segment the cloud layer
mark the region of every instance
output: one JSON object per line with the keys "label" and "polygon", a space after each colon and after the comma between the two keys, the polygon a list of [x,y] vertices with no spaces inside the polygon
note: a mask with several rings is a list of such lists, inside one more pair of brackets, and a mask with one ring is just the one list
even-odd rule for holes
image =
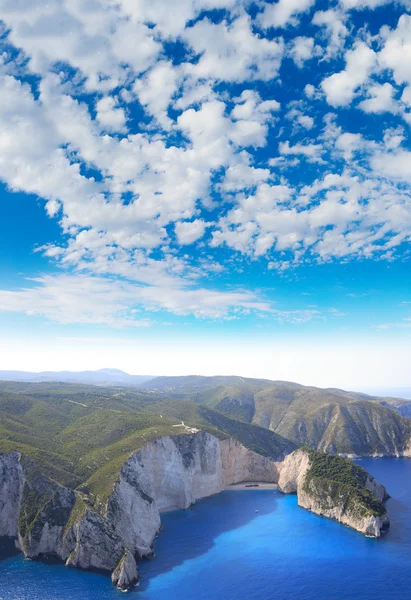
{"label": "cloud layer", "polygon": [[[54,320],[129,325],[149,324],[153,310],[215,318],[230,318],[248,311],[279,315],[265,299],[245,285],[238,291],[222,287],[220,275],[253,263],[280,274],[298,265],[363,259],[396,260],[411,239],[411,154],[409,134],[411,123],[411,19],[408,0],[340,0],[321,11],[315,0],[250,3],[246,0],[178,0],[178,10],[171,10],[166,0],[50,0],[43,2],[0,0],[2,54],[0,60],[0,178],[10,189],[42,197],[47,215],[61,224],[63,241],[36,248],[66,273],[42,276],[18,292],[2,291],[0,301],[4,311],[14,305],[25,313],[32,300],[36,313]],[[90,308],[95,294],[105,298],[99,310]],[[385,25],[386,9],[396,15],[395,25]],[[63,290],[68,302],[83,307],[68,315]],[[368,24],[366,8],[375,10],[376,21]]]}

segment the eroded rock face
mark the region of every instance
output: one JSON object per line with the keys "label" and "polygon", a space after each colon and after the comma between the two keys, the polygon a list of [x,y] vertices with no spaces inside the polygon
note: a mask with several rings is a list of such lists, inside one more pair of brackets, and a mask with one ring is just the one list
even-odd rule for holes
{"label": "eroded rock face", "polygon": [[122,558],[112,574],[111,578],[113,585],[124,591],[137,584],[139,579],[139,576],[135,559],[127,548]]}
{"label": "eroded rock face", "polygon": [[75,502],[75,493],[43,476],[39,476],[24,482],[20,506],[18,537],[18,545],[27,557],[32,558],[42,555],[54,554],[61,558],[65,556],[64,543],[64,530]]}
{"label": "eroded rock face", "polygon": [[18,520],[24,479],[23,472],[20,462],[20,456],[18,452],[13,452],[6,455],[0,455],[0,536],[5,537],[17,538],[18,530]]}
{"label": "eroded rock face", "polygon": [[273,462],[262,456],[249,450],[236,440],[230,438],[220,442],[220,447],[224,481],[224,486],[240,483],[245,481],[264,482],[272,482],[277,483],[279,475],[278,463]]}
{"label": "eroded rock face", "polygon": [[98,511],[91,508],[81,511],[75,519],[70,518],[76,499],[76,493],[43,477],[25,479],[18,453],[0,456],[0,534],[17,538],[21,550],[30,558],[53,553],[71,566],[85,569],[91,568],[115,571],[114,580],[120,588],[137,582],[135,559],[152,554],[154,540],[160,529],[160,513],[165,510],[186,508],[199,499],[221,492],[227,485],[244,481],[277,481],[278,473],[275,463],[249,450],[236,441],[230,439],[222,441],[206,432],[159,438],[149,442],[141,449],[132,454],[122,467],[117,481],[105,505]]}
{"label": "eroded rock face", "polygon": [[302,487],[305,477],[310,465],[309,457],[308,453],[300,450],[297,450],[286,457],[278,466],[279,473],[278,484],[279,489],[286,494],[291,493],[299,493]]}

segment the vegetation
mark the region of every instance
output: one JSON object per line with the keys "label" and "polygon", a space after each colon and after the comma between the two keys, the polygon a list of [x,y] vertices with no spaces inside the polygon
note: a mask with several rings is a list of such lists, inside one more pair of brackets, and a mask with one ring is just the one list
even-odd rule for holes
{"label": "vegetation", "polygon": [[152,393],[160,393],[170,398],[184,398],[222,413],[233,419],[267,428],[300,446],[305,444],[332,453],[366,455],[395,455],[396,449],[404,449],[411,436],[411,419],[403,418],[394,408],[400,411],[403,401],[397,399],[372,397],[364,394],[334,389],[323,389],[299,385],[295,383],[248,379],[237,377],[159,377],[148,382]]}
{"label": "vegetation", "polygon": [[[186,399],[165,398],[162,392],[140,392],[123,388],[102,388],[73,384],[0,382],[0,452],[20,451],[26,468],[34,476],[46,473],[52,480],[79,491],[81,495],[77,501],[73,514],[78,515],[88,508],[102,509],[107,498],[111,492],[122,465],[130,455],[150,440],[160,436],[185,434],[186,430],[181,423],[207,431],[221,438],[233,436],[252,449],[265,455],[275,458],[287,451],[293,450],[295,445],[268,430],[229,418],[223,414]],[[38,508],[43,504],[27,492],[27,502],[30,507],[27,513],[27,522],[34,523]]]}
{"label": "vegetation", "polygon": [[365,516],[373,515],[381,516],[387,512],[383,503],[378,501],[366,487],[368,474],[364,469],[345,458],[316,451],[306,448],[310,455],[310,467],[306,475],[303,489],[307,492],[315,491],[316,497],[321,501],[322,497],[329,498],[336,504],[343,504],[348,512]]}
{"label": "vegetation", "polygon": [[[0,382],[0,452],[7,453],[17,449],[22,455],[27,469],[34,475],[44,473],[53,480],[80,492],[73,514],[79,514],[88,508],[101,509],[110,493],[125,460],[148,441],[158,436],[183,434],[187,431],[180,423],[209,432],[220,438],[232,436],[254,451],[272,458],[278,458],[304,444],[331,452],[365,454],[391,452],[404,446],[411,436],[411,420],[402,417],[387,406],[381,404],[382,400],[337,390],[321,390],[290,383],[246,379],[238,377],[162,377],[147,382],[147,389],[111,386],[103,387],[81,384]],[[344,489],[352,489],[364,505],[371,506],[367,493],[361,485],[361,470],[350,463],[331,462],[317,457],[312,466],[311,480],[326,480],[333,486],[332,493],[343,493]],[[44,500],[27,497],[27,522],[32,522]]]}

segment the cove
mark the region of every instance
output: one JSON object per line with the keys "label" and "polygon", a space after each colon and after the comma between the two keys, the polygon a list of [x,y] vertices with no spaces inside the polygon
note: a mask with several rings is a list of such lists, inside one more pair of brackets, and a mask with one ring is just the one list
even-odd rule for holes
{"label": "cove", "polygon": [[[411,459],[366,459],[358,462],[385,485],[392,497],[387,506],[391,521],[391,530],[382,540],[369,539],[337,523],[310,513],[298,507],[296,497],[267,490],[228,491],[199,502],[186,511],[175,511],[163,515],[163,530],[156,543],[156,559],[140,563],[141,585],[128,596],[137,600],[353,600],[369,600],[410,598],[411,562]],[[108,576],[68,569],[61,565],[27,561],[19,555],[0,561],[0,600],[107,600],[125,598],[123,594],[112,588]]]}

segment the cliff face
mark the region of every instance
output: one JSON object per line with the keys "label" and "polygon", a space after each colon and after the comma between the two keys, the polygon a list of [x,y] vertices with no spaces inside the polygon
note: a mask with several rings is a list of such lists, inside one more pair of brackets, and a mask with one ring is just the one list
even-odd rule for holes
{"label": "cliff face", "polygon": [[71,566],[88,569],[93,568],[113,571],[113,581],[123,589],[138,579],[135,557],[143,557],[152,553],[154,540],[160,528],[160,512],[170,509],[186,508],[199,499],[222,491],[227,485],[243,481],[277,481],[278,471],[275,463],[247,449],[235,440],[229,439],[221,441],[207,433],[158,438],[148,443],[140,450],[132,454],[120,470],[118,479],[108,500],[97,510],[89,505],[90,499],[61,486],[43,476],[33,476],[28,465],[27,473],[22,467],[17,453],[1,456],[0,503],[0,534],[16,538],[18,546],[30,559],[45,554],[54,554]]}
{"label": "cliff face", "polygon": [[16,451],[6,455],[0,455],[0,536],[7,537],[16,538],[18,534],[18,521],[23,485],[23,470],[20,464],[19,455]]}
{"label": "cliff face", "polygon": [[334,519],[366,535],[380,537],[389,526],[389,520],[383,503],[388,497],[386,489],[364,470],[342,457],[324,455],[318,452],[301,450],[297,450],[287,457],[280,465],[279,488],[286,493],[296,492],[298,497],[298,504],[304,508],[323,516]]}

